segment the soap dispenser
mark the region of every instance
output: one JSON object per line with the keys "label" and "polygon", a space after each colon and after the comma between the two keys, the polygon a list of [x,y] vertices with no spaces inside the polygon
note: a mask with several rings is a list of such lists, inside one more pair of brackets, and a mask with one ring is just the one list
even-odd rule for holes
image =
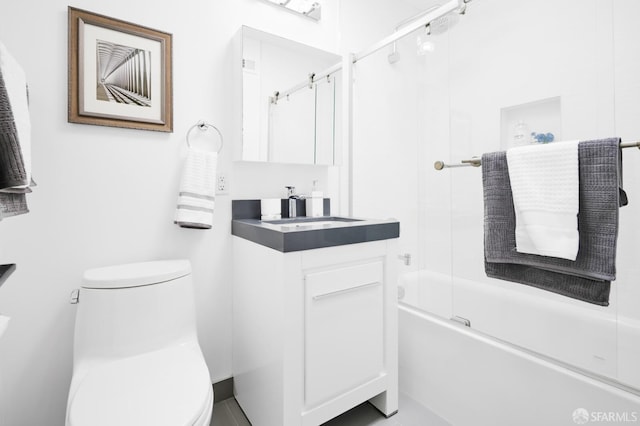
{"label": "soap dispenser", "polygon": [[323,195],[322,191],[317,189],[317,181],[313,180],[313,188],[310,197],[306,199],[306,215],[309,217],[319,217],[323,216],[324,212],[324,204]]}

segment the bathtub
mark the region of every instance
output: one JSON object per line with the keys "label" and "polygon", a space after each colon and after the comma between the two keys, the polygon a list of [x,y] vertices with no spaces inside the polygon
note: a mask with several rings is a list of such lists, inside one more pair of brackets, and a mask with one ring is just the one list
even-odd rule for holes
{"label": "bathtub", "polygon": [[[533,288],[494,280],[470,281],[428,271],[416,271],[402,276],[399,283],[399,332],[400,390],[454,425],[492,426],[507,425],[554,425],[640,423],[640,392],[637,382],[639,337],[636,323],[627,319],[619,318],[609,309],[588,305]],[[450,320],[455,311],[456,315],[470,320],[471,328]],[[620,356],[620,336],[626,336],[624,354]]]}

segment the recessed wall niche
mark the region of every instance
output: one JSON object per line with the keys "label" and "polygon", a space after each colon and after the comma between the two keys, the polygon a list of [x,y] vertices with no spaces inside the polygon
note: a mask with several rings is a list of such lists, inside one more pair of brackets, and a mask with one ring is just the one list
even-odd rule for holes
{"label": "recessed wall niche", "polygon": [[506,149],[523,144],[534,143],[536,142],[531,133],[540,133],[544,134],[551,133],[554,141],[562,140],[561,96],[532,101],[518,105],[501,108],[501,148]]}

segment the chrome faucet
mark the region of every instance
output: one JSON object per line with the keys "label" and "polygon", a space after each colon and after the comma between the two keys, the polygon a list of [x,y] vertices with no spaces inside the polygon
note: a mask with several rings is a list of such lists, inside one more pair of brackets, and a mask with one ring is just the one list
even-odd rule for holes
{"label": "chrome faucet", "polygon": [[295,187],[293,186],[285,186],[286,189],[287,187],[288,192],[287,197],[288,195],[288,200],[289,218],[293,218],[297,217],[297,209],[296,207],[297,201],[300,197],[299,196],[295,194]]}

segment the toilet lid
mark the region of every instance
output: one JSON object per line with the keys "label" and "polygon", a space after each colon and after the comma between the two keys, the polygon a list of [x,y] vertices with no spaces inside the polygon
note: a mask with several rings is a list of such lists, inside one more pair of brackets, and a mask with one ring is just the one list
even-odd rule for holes
{"label": "toilet lid", "polygon": [[199,348],[190,345],[167,349],[112,362],[107,362],[97,367],[92,368],[79,385],[69,407],[69,426],[139,426],[143,425],[164,426],[192,426],[211,402],[212,387],[208,370]]}
{"label": "toilet lid", "polygon": [[172,280],[191,274],[191,266],[189,260],[163,260],[138,263],[134,263],[98,268],[87,270],[84,274],[82,287],[94,289],[109,289],[135,287],[154,284]]}

